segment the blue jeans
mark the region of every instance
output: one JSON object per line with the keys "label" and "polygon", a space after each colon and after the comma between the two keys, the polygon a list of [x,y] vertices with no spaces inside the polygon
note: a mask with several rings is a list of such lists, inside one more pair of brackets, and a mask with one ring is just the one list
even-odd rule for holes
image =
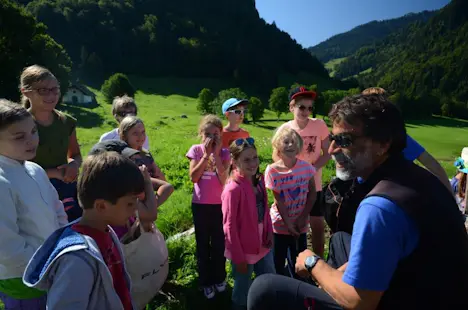
{"label": "blue jeans", "polygon": [[276,273],[274,263],[273,256],[273,252],[271,249],[268,254],[255,264],[249,264],[247,273],[243,274],[236,271],[236,265],[231,262],[232,266],[232,275],[234,279],[234,286],[232,294],[232,301],[236,306],[240,306],[247,307],[247,297],[249,289],[252,283],[252,273],[255,272],[256,277],[260,276],[260,275],[269,273],[274,274]]}

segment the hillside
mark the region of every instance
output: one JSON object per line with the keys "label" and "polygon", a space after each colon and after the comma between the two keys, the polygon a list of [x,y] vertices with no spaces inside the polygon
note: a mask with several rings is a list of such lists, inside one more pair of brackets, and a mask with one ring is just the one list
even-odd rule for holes
{"label": "hillside", "polygon": [[374,21],[358,26],[347,32],[336,35],[321,43],[315,46],[308,48],[308,51],[315,55],[318,59],[324,63],[334,59],[346,57],[351,55],[364,46],[370,45],[380,41],[386,36],[407,26],[412,23],[420,21],[425,22],[436,13],[433,11],[425,11],[418,13],[411,13],[399,18],[379,21]]}
{"label": "hillside", "polygon": [[[161,76],[226,78],[233,79],[238,83],[247,85],[253,82],[260,88],[269,90],[277,85],[282,75],[290,75],[295,76],[304,72],[313,77],[329,79],[327,71],[319,61],[304,49],[286,33],[260,19],[253,0],[207,0],[200,2],[185,0],[163,1],[123,0],[119,1],[103,0],[58,0],[54,1],[36,0],[28,3],[26,7],[37,19],[47,25],[49,34],[67,50],[74,64],[74,70],[88,78],[100,77],[116,72],[154,77]],[[292,78],[289,85],[296,81]]]}
{"label": "hillside", "polygon": [[407,113],[429,115],[434,112],[449,116],[468,118],[467,104],[468,100],[468,2],[464,0],[454,0],[441,10],[426,24],[420,22],[413,24],[404,31],[400,31],[389,36],[382,42],[373,46],[363,47],[336,67],[336,77],[344,78],[371,68],[370,73],[358,76],[359,80],[364,86],[379,85],[396,94],[395,100],[400,101]]}

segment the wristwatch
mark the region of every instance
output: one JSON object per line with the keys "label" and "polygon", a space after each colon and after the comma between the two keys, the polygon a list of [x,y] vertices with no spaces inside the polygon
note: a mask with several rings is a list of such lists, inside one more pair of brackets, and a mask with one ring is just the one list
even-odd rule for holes
{"label": "wristwatch", "polygon": [[310,256],[306,257],[304,264],[306,269],[310,273],[313,268],[314,268],[317,263],[321,258],[321,257],[317,255],[312,255],[314,256]]}

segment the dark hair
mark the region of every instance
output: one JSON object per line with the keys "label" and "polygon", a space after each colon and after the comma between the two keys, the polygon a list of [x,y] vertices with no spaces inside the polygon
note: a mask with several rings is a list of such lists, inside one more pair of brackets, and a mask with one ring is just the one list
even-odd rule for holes
{"label": "dark hair", "polygon": [[9,101],[5,99],[0,99],[0,131],[12,124],[16,122],[21,121],[32,116],[24,107],[19,104]]}
{"label": "dark hair", "polygon": [[[239,145],[236,144],[236,141],[233,141],[230,146],[229,148],[232,160],[238,160],[243,151],[249,148],[253,148],[256,152],[257,150],[254,144],[251,144],[246,141],[243,143]],[[252,181],[255,187],[256,186],[257,186],[261,178],[260,169],[260,167],[258,167],[255,176],[253,176],[253,180]],[[232,163],[229,168],[229,175],[231,175],[233,168]]]}
{"label": "dark hair", "polygon": [[131,160],[115,152],[104,152],[96,155],[89,156],[85,159],[77,186],[78,190],[78,197],[80,204],[83,209],[93,209],[94,203],[97,199],[103,199],[115,204],[119,198],[132,194],[139,194],[144,192],[144,179],[142,174],[137,165]]}
{"label": "dark hair", "polygon": [[406,146],[406,133],[405,124],[400,110],[384,96],[376,94],[364,95],[363,94],[343,98],[340,102],[333,105],[329,115],[330,120],[334,123],[343,121],[353,126],[362,126],[364,135],[376,142],[385,143],[391,142],[388,152],[390,154],[400,154]]}

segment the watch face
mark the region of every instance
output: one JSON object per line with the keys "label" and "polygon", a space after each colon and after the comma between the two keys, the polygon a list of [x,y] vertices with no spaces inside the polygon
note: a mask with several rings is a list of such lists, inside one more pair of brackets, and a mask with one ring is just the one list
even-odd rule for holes
{"label": "watch face", "polygon": [[315,266],[317,259],[315,256],[310,256],[305,259],[305,267],[309,270]]}

